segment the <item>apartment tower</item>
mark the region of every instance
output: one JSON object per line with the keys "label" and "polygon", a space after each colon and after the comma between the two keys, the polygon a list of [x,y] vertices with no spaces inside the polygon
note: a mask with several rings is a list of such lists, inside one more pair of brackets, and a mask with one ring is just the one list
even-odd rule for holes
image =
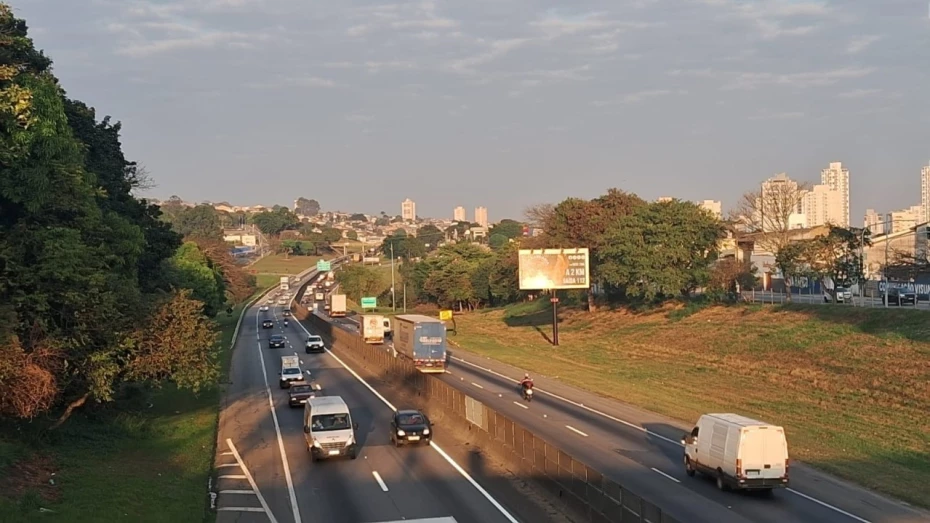
{"label": "apartment tower", "polygon": [[464,222],[466,219],[466,215],[465,208],[461,206],[454,207],[453,216],[453,221],[460,222]]}
{"label": "apartment tower", "polygon": [[488,218],[487,209],[484,207],[476,207],[474,213],[474,222],[483,227],[488,227]]}
{"label": "apartment tower", "polygon": [[826,186],[831,190],[839,193],[840,206],[840,210],[830,222],[834,225],[847,228],[850,226],[849,202],[850,187],[849,170],[842,166],[842,162],[830,162],[828,168],[822,170],[821,177],[821,184]]}
{"label": "apartment tower", "polygon": [[416,217],[416,206],[415,202],[408,198],[402,202],[402,209],[401,216],[403,220],[408,221],[415,221]]}

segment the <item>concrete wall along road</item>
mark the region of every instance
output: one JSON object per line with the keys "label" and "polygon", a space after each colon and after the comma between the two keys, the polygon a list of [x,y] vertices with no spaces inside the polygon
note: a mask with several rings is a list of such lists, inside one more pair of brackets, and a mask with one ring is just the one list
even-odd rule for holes
{"label": "concrete wall along road", "polygon": [[506,417],[433,376],[421,373],[403,356],[387,350],[382,346],[366,344],[357,335],[334,326],[324,318],[316,315],[300,304],[294,304],[294,315],[313,326],[317,333],[328,339],[332,349],[339,357],[347,357],[379,373],[381,378],[415,393],[423,402],[422,406],[434,419],[441,419],[444,427],[471,432],[475,439],[474,444],[508,466],[514,473],[523,478],[533,478],[533,483],[566,505],[570,513],[580,514],[590,523],[625,523],[629,522],[678,523],[653,504],[643,499],[624,487],[605,477],[595,469],[573,458],[553,444],[537,436]]}

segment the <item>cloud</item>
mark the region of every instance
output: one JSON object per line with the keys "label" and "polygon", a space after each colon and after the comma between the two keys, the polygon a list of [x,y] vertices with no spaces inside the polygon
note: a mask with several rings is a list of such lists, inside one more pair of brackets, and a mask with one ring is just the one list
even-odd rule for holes
{"label": "cloud", "polygon": [[361,123],[370,122],[374,120],[374,116],[364,114],[354,113],[353,114],[349,114],[345,116],[345,120],[349,122],[357,123]]}
{"label": "cloud", "polygon": [[881,93],[883,89],[855,89],[853,90],[847,91],[839,93],[838,96],[842,98],[860,98],[869,96]]}
{"label": "cloud", "polygon": [[847,52],[850,54],[856,54],[871,46],[872,44],[881,40],[881,37],[876,35],[868,35],[852,39],[847,46]]}
{"label": "cloud", "polygon": [[616,105],[636,105],[651,99],[676,95],[687,95],[689,91],[678,89],[679,90],[665,89],[649,89],[628,93],[613,99],[605,100],[599,100],[591,102],[591,106],[602,107]]}
{"label": "cloud", "polygon": [[333,88],[339,85],[334,80],[322,77],[305,75],[299,75],[297,76],[285,76],[279,77],[275,80],[262,82],[251,82],[244,85],[252,89],[278,89],[290,87],[323,88]]}
{"label": "cloud", "polygon": [[340,62],[325,62],[322,67],[333,69],[364,69],[373,74],[386,70],[412,70],[418,67],[416,63],[409,61],[387,60],[389,61],[381,61],[351,62],[344,61]]}
{"label": "cloud", "polygon": [[750,90],[765,86],[779,85],[800,88],[821,87],[835,84],[839,81],[865,77],[873,73],[877,69],[869,67],[851,68],[843,68],[823,71],[779,74],[754,72],[730,73],[731,80],[721,88],[725,90]]}
{"label": "cloud", "polygon": [[360,37],[381,29],[413,29],[436,30],[456,28],[459,24],[456,20],[438,15],[435,2],[428,0],[413,3],[393,4],[385,4],[355,8],[350,11],[353,19],[363,21],[348,28],[346,34],[351,37]]}
{"label": "cloud", "polygon": [[156,39],[148,41],[140,41],[119,47],[116,51],[117,54],[138,58],[145,57],[161,53],[181,50],[213,48],[221,46],[236,47],[249,47],[253,45],[253,35],[237,32],[207,31],[189,37]]}
{"label": "cloud", "polygon": [[774,112],[767,109],[763,109],[756,114],[748,117],[749,120],[755,121],[778,120],[790,120],[805,118],[805,113],[796,111],[784,112]]}
{"label": "cloud", "polygon": [[476,67],[490,62],[528,44],[532,40],[525,38],[512,38],[492,41],[486,46],[486,50],[480,53],[463,58],[449,61],[442,65],[442,69],[451,72],[464,75],[472,75],[477,73]]}
{"label": "cloud", "polygon": [[[721,12],[721,16],[724,20],[735,21],[745,24],[755,36],[764,40],[773,40],[783,37],[809,35],[822,24],[813,22],[826,20],[833,14],[833,10],[824,3],[799,0],[763,0],[748,2],[741,0],[700,0],[703,5]],[[800,25],[794,22],[798,19],[803,20]]]}

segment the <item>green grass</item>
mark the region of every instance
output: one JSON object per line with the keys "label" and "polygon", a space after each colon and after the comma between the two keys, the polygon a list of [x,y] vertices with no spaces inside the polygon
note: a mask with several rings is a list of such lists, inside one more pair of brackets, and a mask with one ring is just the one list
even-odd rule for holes
{"label": "green grass", "polygon": [[[42,521],[75,523],[100,521],[199,522],[204,520],[208,507],[206,485],[213,463],[220,390],[214,389],[197,394],[167,386],[142,402],[127,401],[102,411],[78,412],[56,432],[47,432],[37,429],[13,434],[10,427],[0,428],[0,478],[10,478],[24,463],[38,469],[32,480],[25,480],[20,471],[17,483],[22,489],[12,495],[0,486],[0,523]],[[221,314],[217,319],[220,328],[221,358],[224,380],[228,371],[233,333],[242,308],[240,304],[231,315]],[[47,484],[53,470],[55,485]],[[53,511],[40,514],[39,506]]]}
{"label": "green grass", "polygon": [[331,257],[309,256],[297,256],[293,255],[287,256],[283,254],[271,254],[259,260],[248,268],[258,274],[287,275],[297,274],[315,266],[320,259]]}
{"label": "green grass", "polygon": [[457,316],[458,335],[449,339],[466,350],[528,369],[690,423],[703,413],[714,411],[737,412],[786,426],[794,458],[918,505],[930,506],[930,498],[918,494],[930,479],[930,322],[928,314],[909,310],[889,310],[817,305],[705,307],[696,306],[648,312],[605,311],[592,314],[565,309],[560,318],[560,347],[551,347],[551,310],[547,304],[533,303]]}

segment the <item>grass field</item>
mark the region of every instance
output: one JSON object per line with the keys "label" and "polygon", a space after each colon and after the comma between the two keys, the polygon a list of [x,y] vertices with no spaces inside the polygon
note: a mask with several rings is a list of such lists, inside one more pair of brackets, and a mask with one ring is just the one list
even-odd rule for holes
{"label": "grass field", "polygon": [[271,254],[255,262],[249,269],[254,271],[259,274],[286,275],[297,274],[316,265],[317,261],[323,258],[331,258],[331,256],[324,257],[316,256],[286,256],[283,254]]}
{"label": "grass field", "polygon": [[[197,395],[169,386],[153,394],[151,406],[140,404],[88,415],[82,412],[76,414],[55,433],[41,432],[11,436],[6,427],[0,433],[0,523],[42,521],[75,523],[107,521],[186,522],[202,521],[207,509],[206,482],[212,468],[220,391],[215,389]],[[221,332],[223,376],[227,373],[233,332],[241,310],[239,305],[232,315],[221,314],[217,319]],[[40,507],[52,511],[40,513]]]}
{"label": "grass field", "polygon": [[921,506],[930,506],[930,497],[918,494],[930,479],[930,316],[916,311],[869,309],[838,306],[735,306],[636,313],[616,311],[590,313],[566,310],[560,319],[560,347],[551,347],[546,338],[551,335],[551,311],[547,304],[536,303],[457,316],[458,333],[453,342],[467,350],[515,365],[691,423],[703,412],[736,412],[786,426],[794,458]]}

